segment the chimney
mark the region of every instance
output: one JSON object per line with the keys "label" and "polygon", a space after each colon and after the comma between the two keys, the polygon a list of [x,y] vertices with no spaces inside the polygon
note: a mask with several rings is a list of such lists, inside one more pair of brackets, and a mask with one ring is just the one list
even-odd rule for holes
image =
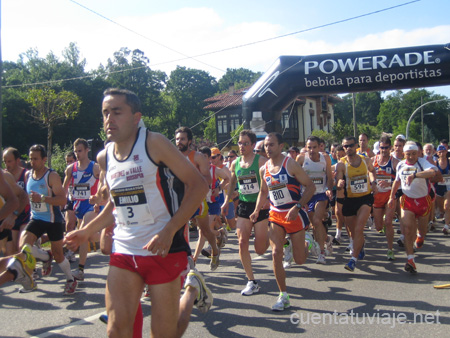
{"label": "chimney", "polygon": [[229,83],[229,95],[231,96],[235,94],[235,87],[234,83]]}

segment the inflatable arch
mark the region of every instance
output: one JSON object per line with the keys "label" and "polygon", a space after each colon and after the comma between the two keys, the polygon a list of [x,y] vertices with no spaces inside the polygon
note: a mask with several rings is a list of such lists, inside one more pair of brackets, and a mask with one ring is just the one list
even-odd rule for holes
{"label": "inflatable arch", "polygon": [[293,102],[298,96],[307,96],[372,91],[378,91],[446,85],[450,85],[450,44],[445,44],[378,50],[306,56],[280,56],[267,72],[255,83],[243,97],[243,116],[247,129],[252,118],[253,111],[262,111],[265,120],[278,120],[277,116]]}

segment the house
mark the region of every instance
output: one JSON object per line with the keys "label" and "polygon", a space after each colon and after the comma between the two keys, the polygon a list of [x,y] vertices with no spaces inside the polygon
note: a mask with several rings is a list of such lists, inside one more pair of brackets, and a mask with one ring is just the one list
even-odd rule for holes
{"label": "house", "polygon": [[[325,95],[323,96],[315,96],[299,97],[284,111],[275,114],[268,112],[262,112],[262,118],[264,122],[265,132],[269,132],[276,131],[282,134],[287,144],[303,146],[308,136],[310,136],[313,130],[324,130],[331,133],[331,127],[334,123],[334,115],[333,106],[342,100],[339,97],[331,95]],[[230,85],[228,92],[204,100],[207,104],[203,109],[209,111],[214,111],[216,119],[216,135],[219,148],[236,144],[230,141],[230,133],[241,126],[244,123],[242,109],[243,97],[250,87],[235,90],[233,85]]]}

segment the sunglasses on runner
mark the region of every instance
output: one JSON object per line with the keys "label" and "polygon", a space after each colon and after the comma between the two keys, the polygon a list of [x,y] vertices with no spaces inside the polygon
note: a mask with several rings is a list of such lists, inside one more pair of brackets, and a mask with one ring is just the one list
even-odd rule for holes
{"label": "sunglasses on runner", "polygon": [[346,148],[351,148],[355,146],[355,143],[347,145],[343,145],[343,148],[348,149]]}

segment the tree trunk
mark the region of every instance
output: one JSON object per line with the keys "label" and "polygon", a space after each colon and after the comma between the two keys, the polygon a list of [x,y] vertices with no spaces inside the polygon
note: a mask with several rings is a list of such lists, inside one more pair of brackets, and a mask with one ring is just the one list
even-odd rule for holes
{"label": "tree trunk", "polygon": [[48,167],[51,168],[52,147],[53,128],[53,125],[51,124],[50,123],[48,127],[47,142],[47,158]]}

